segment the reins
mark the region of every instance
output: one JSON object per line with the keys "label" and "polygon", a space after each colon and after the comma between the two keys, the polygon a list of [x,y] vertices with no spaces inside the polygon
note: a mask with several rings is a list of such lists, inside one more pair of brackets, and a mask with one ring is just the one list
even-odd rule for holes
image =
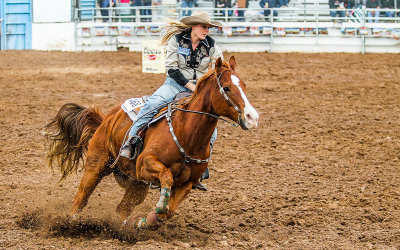
{"label": "reins", "polygon": [[184,112],[200,114],[202,114],[213,117],[213,118],[218,119],[225,122],[229,123],[234,126],[237,127],[240,125],[238,124],[226,119],[220,117],[220,116],[210,113],[205,112],[197,111],[182,109],[178,108],[175,104],[173,110],[178,110]]}

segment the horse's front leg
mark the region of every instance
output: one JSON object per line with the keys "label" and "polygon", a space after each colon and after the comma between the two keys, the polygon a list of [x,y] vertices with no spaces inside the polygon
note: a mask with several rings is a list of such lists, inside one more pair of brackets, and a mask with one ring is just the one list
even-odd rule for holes
{"label": "horse's front leg", "polygon": [[155,213],[151,216],[147,218],[142,218],[138,223],[138,227],[145,227],[152,224],[157,224],[157,223],[166,219],[169,208],[170,199],[171,195],[171,188],[173,184],[173,176],[169,169],[168,169],[159,161],[157,157],[153,156],[145,156],[143,157],[139,157],[138,161],[137,166],[138,179],[150,181],[159,180],[161,188],[160,197],[158,202],[156,205]]}
{"label": "horse's front leg", "polygon": [[191,191],[192,189],[192,185],[194,185],[190,182],[187,182],[181,186],[174,188],[169,204],[169,209],[167,215],[168,218],[172,217],[174,213],[180,204],[187,196]]}
{"label": "horse's front leg", "polygon": [[[187,182],[181,186],[174,188],[171,195],[168,205],[169,208],[167,212],[162,214],[157,213],[157,207],[156,211],[152,211],[148,214],[146,218],[142,218],[139,216],[130,216],[124,223],[140,228],[152,228],[154,229],[161,225],[164,220],[173,216],[180,203],[185,199],[192,189],[192,182]],[[161,194],[159,204],[163,199],[163,194]]]}

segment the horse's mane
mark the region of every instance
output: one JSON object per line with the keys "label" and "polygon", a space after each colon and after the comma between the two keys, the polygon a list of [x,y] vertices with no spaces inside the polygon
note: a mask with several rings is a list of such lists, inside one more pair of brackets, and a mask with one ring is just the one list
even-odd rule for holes
{"label": "horse's mane", "polygon": [[[198,96],[200,91],[203,87],[203,86],[207,81],[208,79],[212,77],[216,77],[216,69],[212,69],[214,70],[210,70],[200,78],[196,85],[197,85],[195,91],[191,97],[185,98],[181,100],[178,104],[181,104],[187,106],[193,102]],[[222,60],[223,66],[230,70],[230,66],[228,62]]]}

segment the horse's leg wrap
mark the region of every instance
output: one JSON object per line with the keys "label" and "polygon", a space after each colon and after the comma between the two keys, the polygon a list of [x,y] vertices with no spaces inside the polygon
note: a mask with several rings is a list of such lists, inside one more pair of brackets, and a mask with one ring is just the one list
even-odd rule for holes
{"label": "horse's leg wrap", "polygon": [[148,226],[147,223],[147,218],[144,218],[140,219],[137,225],[138,228],[146,228]]}
{"label": "horse's leg wrap", "polygon": [[169,188],[165,188],[161,189],[160,197],[159,201],[156,206],[156,214],[164,214],[168,212],[168,206],[170,198],[171,189]]}

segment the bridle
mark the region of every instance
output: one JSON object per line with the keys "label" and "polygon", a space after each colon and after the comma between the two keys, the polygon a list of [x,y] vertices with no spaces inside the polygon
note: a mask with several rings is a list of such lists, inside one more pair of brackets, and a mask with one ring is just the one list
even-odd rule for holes
{"label": "bridle", "polygon": [[169,127],[170,132],[174,141],[183,157],[185,162],[190,163],[190,162],[199,164],[204,163],[208,163],[212,155],[211,152],[208,158],[203,160],[199,159],[193,158],[187,154],[179,142],[174,132],[172,124],[172,112],[175,110],[199,114],[204,114],[223,121],[231,123],[233,126],[237,127],[240,125],[241,121],[240,117],[242,112],[233,102],[227,95],[222,86],[220,82],[221,75],[225,72],[229,70],[224,70],[226,71],[221,72],[218,76],[216,75],[217,82],[219,87],[219,91],[228,102],[238,113],[238,120],[234,123],[228,120],[222,118],[218,115],[213,114],[205,112],[182,109],[178,108],[176,104],[172,103],[168,104],[167,112],[165,116]]}
{"label": "bridle", "polygon": [[[233,102],[228,96],[222,86],[220,82],[220,78],[222,77],[223,73],[228,71],[229,70],[224,70],[226,71],[221,72],[219,76],[216,75],[217,82],[218,86],[219,86],[219,90],[220,92],[223,96],[228,102],[238,113],[238,118],[236,122],[238,124],[240,124],[240,119],[242,112],[238,107],[238,106],[233,103]],[[214,73],[216,74],[216,72]]]}

